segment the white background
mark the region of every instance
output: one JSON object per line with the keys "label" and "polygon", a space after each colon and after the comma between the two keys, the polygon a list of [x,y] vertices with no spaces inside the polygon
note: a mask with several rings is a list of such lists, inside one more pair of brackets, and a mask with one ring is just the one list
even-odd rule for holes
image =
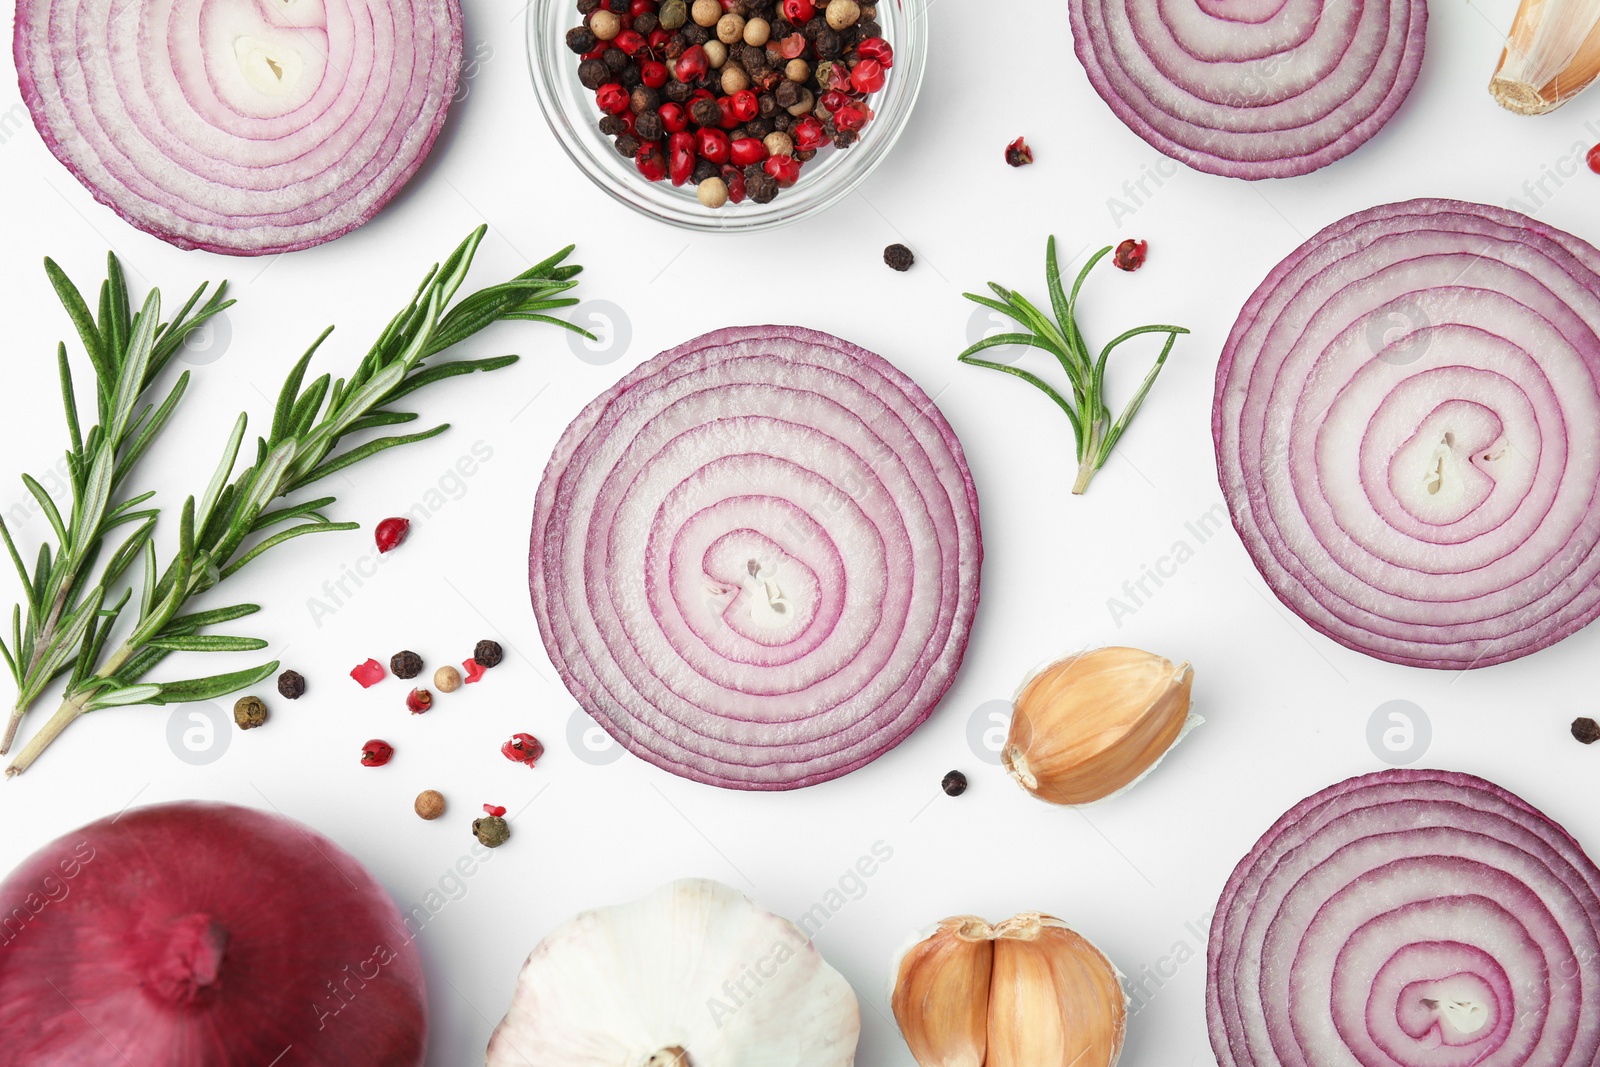
{"label": "white background", "polygon": [[[340,327],[313,367],[349,368],[428,265],[479,222],[491,225],[472,281],[489,285],[570,241],[587,267],[580,295],[621,307],[630,341],[583,361],[554,328],[506,324],[469,343],[472,354],[520,351],[525,361],[489,378],[456,379],[421,395],[425,419],[454,423],[447,435],[357,467],[333,510],[365,530],[295,542],[242,574],[225,602],[257,598],[266,611],[240,625],[310,681],[297,704],[266,694],[274,717],[206,767],[181,762],[165,740],[170,709],[112,709],[77,723],[29,774],[0,786],[0,871],[66,830],[129,804],[202,797],[279,810],[323,831],[363,860],[405,909],[418,904],[469,846],[472,812],[489,800],[518,812],[512,838],[421,931],[432,1009],[432,1065],[478,1063],[527,951],[555,924],[584,908],[630,899],[680,875],[718,877],[786,916],[806,912],[880,839],[894,855],[816,940],[862,997],[862,1065],[910,1065],[883,995],[889,957],[908,932],[954,913],[1055,912],[1095,938],[1127,974],[1176,971],[1132,1019],[1125,1062],[1140,1067],[1206,1064],[1202,928],[1229,869],[1280,811],[1316,788],[1382,766],[1366,741],[1369,716],[1387,700],[1412,700],[1432,721],[1432,742],[1420,763],[1481,773],[1530,798],[1588,842],[1600,840],[1596,753],[1566,737],[1569,719],[1596,711],[1592,680],[1600,629],[1518,662],[1457,677],[1378,663],[1337,647],[1292,618],[1266,591],[1230,529],[1200,545],[1184,525],[1219,506],[1208,427],[1215,359],[1238,307],[1273,264],[1324,224],[1376,203],[1432,194],[1504,204],[1600,137],[1600,93],[1543,120],[1512,117],[1484,91],[1513,10],[1508,0],[1435,2],[1426,65],[1412,97],[1387,129],[1353,156],[1303,179],[1252,184],[1180,170],[1116,225],[1107,200],[1163,160],[1113,119],[1072,58],[1065,2],[937,0],[927,86],[901,145],[859,193],[824,216],[776,233],[736,238],[687,234],[638,217],[590,185],[559,150],[538,113],[526,69],[520,9],[468,0],[468,52],[480,62],[427,168],[373,224],[328,246],[265,261],[180,252],[131,229],[93,201],[40,145],[8,77],[0,80],[0,262],[5,414],[0,420],[0,510],[28,500],[14,473],[48,471],[64,442],[52,350],[71,333],[38,265],[48,253],[85,287],[95,283],[107,245],[124,258],[137,293],[159,283],[171,298],[208,278],[232,278],[231,340],[190,356],[194,378],[183,412],[141,472],[169,508],[203,487],[236,412],[264,418],[287,366],[326,323]],[[735,794],[677,780],[630,757],[592,766],[566,740],[574,703],[554,680],[528,605],[525,565],[531,499],[551,445],[579,408],[642,359],[713,327],[771,320],[827,329],[887,356],[934,394],[966,446],[981,497],[986,554],[981,605],[963,673],[930,721],[896,751],[844,780],[790,794]],[[1028,668],[1071,649],[1126,642],[1195,663],[1197,705],[1210,721],[1132,793],[1082,814],[1033,802],[968,746],[976,709],[1009,695]],[[1053,405],[1012,378],[955,363],[973,325],[961,293],[991,279],[1042,296],[1042,244],[1052,231],[1070,254],[1132,235],[1150,241],[1150,263],[1136,276],[1104,269],[1087,286],[1081,319],[1091,342],[1146,320],[1190,325],[1124,445],[1084,498],[1071,497],[1070,429]],[[506,645],[506,663],[420,718],[406,715],[400,681],[362,692],[345,674],[358,661],[412,647],[432,665],[464,658],[485,635]],[[371,524],[426,499],[443,481],[445,504],[335,610],[314,618],[312,599],[371,553]],[[1600,178],[1583,171],[1539,205],[1539,218],[1600,240]],[[1196,550],[1175,577],[1118,627],[1106,602],[1182,538]],[[515,730],[536,732],[551,751],[532,773],[499,757],[498,743]],[[400,750],[384,771],[358,766],[360,743],[381,735]],[[440,788],[453,809],[436,824],[410,814],[414,794]],[[881,265],[880,248],[899,239],[917,249],[918,266],[901,276]],[[1012,171],[1001,149],[1021,132],[1037,147],[1037,165]],[[457,484],[448,475],[479,441],[493,456]],[[944,798],[937,783],[954,766],[973,779],[966,797]],[[14,528],[28,555],[49,528],[37,517]],[[1121,397],[1147,356],[1127,350]],[[206,674],[218,659],[166,666]]]}

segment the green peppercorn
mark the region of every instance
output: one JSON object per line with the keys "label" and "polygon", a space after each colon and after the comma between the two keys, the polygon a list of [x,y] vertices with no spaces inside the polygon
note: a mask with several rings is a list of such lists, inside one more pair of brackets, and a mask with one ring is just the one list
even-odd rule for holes
{"label": "green peppercorn", "polygon": [[268,717],[268,708],[260,698],[253,696],[241,697],[235,704],[233,711],[234,721],[241,730],[249,730],[260,726],[266,722]]}
{"label": "green peppercorn", "polygon": [[473,820],[471,831],[480,843],[490,848],[498,847],[509,839],[509,827],[505,819],[499,816],[486,816]]}
{"label": "green peppercorn", "polygon": [[662,28],[675,31],[681,28],[688,20],[688,7],[685,0],[665,0],[657,14]]}

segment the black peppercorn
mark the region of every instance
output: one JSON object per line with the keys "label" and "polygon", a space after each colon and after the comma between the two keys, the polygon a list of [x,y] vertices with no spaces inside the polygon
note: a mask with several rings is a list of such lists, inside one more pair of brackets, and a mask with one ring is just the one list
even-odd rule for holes
{"label": "black peppercorn", "polygon": [[808,41],[815,42],[823,31],[828,29],[825,17],[819,14],[800,27],[800,31]]}
{"label": "black peppercorn", "polygon": [[683,82],[673,80],[668,83],[664,91],[668,99],[679,104],[686,102],[693,94],[693,87]]}
{"label": "black peppercorn", "polygon": [[839,58],[843,51],[843,42],[839,33],[831,28],[824,28],[818,33],[815,42],[816,49],[819,56],[825,59]]}
{"label": "black peppercorn", "polygon": [[614,75],[619,73],[630,65],[630,61],[626,54],[619,49],[608,49],[601,57],[608,69]]}
{"label": "black peppercorn", "polygon": [[781,41],[796,32],[793,24],[783,19],[779,19],[771,21],[771,31],[770,40]]}
{"label": "black peppercorn", "polygon": [[772,117],[774,129],[778,132],[790,132],[798,120],[786,111],[778,110]]}
{"label": "black peppercorn", "polygon": [[906,245],[899,243],[889,244],[884,250],[883,255],[884,262],[895,271],[903,272],[909,270],[915,260],[913,252]]}
{"label": "black peppercorn", "polygon": [[763,139],[769,134],[773,132],[773,124],[771,120],[766,118],[757,118],[750,121],[746,126],[749,136]]}
{"label": "black peppercorn", "polygon": [[609,0],[608,7],[611,12],[620,15],[628,14],[631,8],[631,0]]}
{"label": "black peppercorn", "polygon": [[703,45],[711,39],[712,30],[694,23],[690,23],[684,27],[681,32],[690,45]]}
{"label": "black peppercorn", "polygon": [[775,95],[769,92],[758,95],[758,108],[760,116],[765,117],[771,117],[778,109],[778,104]]}
{"label": "black peppercorn", "polygon": [[627,132],[628,128],[626,121],[616,115],[608,115],[600,120],[598,126],[601,133],[609,137],[614,137]]}
{"label": "black peppercorn", "polygon": [[474,650],[474,661],[483,667],[492,668],[498,665],[503,659],[503,653],[502,646],[491,638],[478,641]]}
{"label": "black peppercorn", "polygon": [[655,31],[660,25],[658,16],[650,11],[633,18],[632,29],[641,34],[647,36]]}
{"label": "black peppercorn", "polygon": [[624,133],[616,138],[615,145],[617,152],[626,158],[634,158],[642,146],[642,142],[633,134]]}
{"label": "black peppercorn", "polygon": [[690,108],[690,117],[697,125],[715,127],[719,125],[721,118],[721,110],[715,99],[701,98],[693,103]]}
{"label": "black peppercorn", "polygon": [[630,64],[622,69],[617,75],[618,82],[625,88],[630,90],[642,83],[642,73],[638,65]]}
{"label": "black peppercorn", "polygon": [[739,51],[738,59],[741,66],[753,76],[759,72],[764,71],[769,67],[766,50],[760,47],[745,45]]}
{"label": "black peppercorn", "polygon": [[600,0],[577,0],[577,9],[580,14],[587,16],[600,7]]}
{"label": "black peppercorn", "polygon": [[601,59],[588,59],[579,64],[579,80],[587,89],[595,90],[607,82],[610,76],[609,69]]}
{"label": "black peppercorn", "polygon": [[861,39],[879,38],[883,36],[882,28],[876,21],[870,20],[863,20],[857,24],[856,28],[859,30]]}
{"label": "black peppercorn", "polygon": [[[940,786],[946,794],[953,797],[962,795],[968,789],[968,779],[960,770],[952,770],[945,775]],[[905,247],[903,246],[890,246],[894,247]]]}
{"label": "black peppercorn", "polygon": [[786,80],[778,85],[773,95],[776,106],[787,109],[798,104],[802,100],[805,89],[797,82]]}
{"label": "black peppercorn", "polygon": [[697,163],[693,172],[692,181],[697,186],[708,178],[720,177],[721,171],[719,166],[707,160],[701,159]]}
{"label": "black peppercorn", "polygon": [[777,196],[779,189],[777,182],[763,171],[758,171],[756,175],[751,176],[747,173],[746,181],[748,198],[759,204],[770,203]]}
{"label": "black peppercorn", "polygon": [[658,109],[662,101],[660,91],[642,84],[633,88],[630,97],[630,107],[635,115],[648,111],[654,111]]}
{"label": "black peppercorn", "polygon": [[593,32],[586,26],[577,26],[568,31],[565,38],[568,48],[575,53],[581,55],[590,51],[597,45],[598,40]]}
{"label": "black peppercorn", "polygon": [[848,148],[856,142],[859,136],[857,131],[849,130],[839,130],[832,135],[833,142],[836,147],[842,149]]}
{"label": "black peppercorn", "polygon": [[304,677],[294,670],[285,670],[279,677],[277,681],[277,687],[280,694],[287,699],[293,700],[297,699],[305,693],[306,685]]}
{"label": "black peppercorn", "polygon": [[665,127],[658,111],[648,110],[641,113],[636,117],[634,131],[638,138],[648,141],[660,140],[665,135]]}
{"label": "black peppercorn", "polygon": [[1575,718],[1571,725],[1571,733],[1574,738],[1584,744],[1591,744],[1600,739],[1600,725],[1595,719],[1587,717]]}
{"label": "black peppercorn", "polygon": [[415,678],[422,671],[423,663],[421,657],[411,650],[404,650],[393,655],[390,661],[391,672],[397,677],[403,679]]}

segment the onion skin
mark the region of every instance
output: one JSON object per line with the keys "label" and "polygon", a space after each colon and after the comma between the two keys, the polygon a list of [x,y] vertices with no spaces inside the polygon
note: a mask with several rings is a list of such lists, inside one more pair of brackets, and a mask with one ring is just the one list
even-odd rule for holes
{"label": "onion skin", "polygon": [[955,433],[916,384],[881,358],[829,335],[793,326],[722,329],[653,358],[587,406],[558,442],[536,498],[530,548],[530,593],[546,649],[571,694],[627,749],[672,773],[729,789],[796,789],[836,778],[888,752],[926,719],[954,679],[976,609],[981,558],[976,492]]}
{"label": "onion skin", "polygon": [[1277,266],[1241,311],[1219,362],[1212,423],[1219,478],[1235,527],[1270,589],[1312,627],[1353,649],[1393,663],[1454,670],[1505,663],[1542,649],[1590,623],[1600,610],[1600,459],[1591,447],[1600,423],[1600,251],[1571,235],[1505,209],[1448,200],[1419,200],[1362,211],[1323,230]]}
{"label": "onion skin", "polygon": [[1301,802],[1278,820],[1234,870],[1216,910],[1208,948],[1207,1017],[1219,1067],[1333,1067],[1461,1067],[1481,1063],[1592,1065],[1600,1053],[1600,872],[1566,831],[1521,798],[1473,775],[1444,771],[1393,769],[1346,780]]}
{"label": "onion skin", "polygon": [[127,0],[18,0],[12,48],[22,97],[47,147],[96,198],[134,226],[180,248],[251,257],[300,250],[337,238],[369,221],[405,184],[425,160],[444,123],[458,83],[464,35],[458,0]]}
{"label": "onion skin", "polygon": [[1199,171],[1251,180],[1301,175],[1322,168],[1360,147],[1389,121],[1406,98],[1420,70],[1426,38],[1427,0],[1400,0],[1352,5],[1330,0],[1070,0],[1070,13],[1076,53],[1096,91],[1131,130],[1159,151]]}
{"label": "onion skin", "polygon": [[427,1001],[419,957],[394,904],[356,859],[310,829],[283,817],[223,804],[184,802],[138,808],[94,822],[45,846],[18,866],[0,887],[0,1063],[45,1067],[124,1062],[175,1067],[265,1066],[293,1045],[291,1062],[359,1067],[421,1067],[426,1051]]}

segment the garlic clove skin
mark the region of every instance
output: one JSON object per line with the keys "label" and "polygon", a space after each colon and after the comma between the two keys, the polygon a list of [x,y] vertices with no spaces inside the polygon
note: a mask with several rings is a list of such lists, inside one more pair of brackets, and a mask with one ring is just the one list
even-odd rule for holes
{"label": "garlic clove skin", "polygon": [[797,926],[758,907],[740,893],[712,880],[675,881],[641,900],[583,913],[556,929],[537,945],[523,966],[510,1009],[493,1034],[486,1055],[490,1067],[852,1067],[860,1029],[859,1004],[847,980],[826,963]]}
{"label": "garlic clove skin", "polygon": [[1091,942],[1054,917],[1030,912],[1005,921],[995,928],[994,957],[989,1004],[988,1067],[1113,1067],[1119,1058],[1126,1034],[1127,1004],[1116,968]]}
{"label": "garlic clove skin", "polygon": [[943,920],[931,935],[912,946],[899,960],[891,995],[891,1006],[911,1053],[921,1067],[984,1067],[987,1052],[988,1000],[993,954],[993,928],[975,916],[961,916]]}
{"label": "garlic clove skin", "polygon": [[1592,83],[1600,71],[1600,0],[1522,0],[1490,87],[1491,95],[1506,109],[1525,115],[1543,114],[1556,109]]}
{"label": "garlic clove skin", "polygon": [[1001,763],[1028,793],[1055,804],[1078,805],[1099,801],[1135,783],[1158,763],[1188,729],[1202,720],[1189,714],[1193,669],[1135,648],[1108,647],[1077,654],[1052,664],[1025,682],[1017,697]]}
{"label": "garlic clove skin", "polygon": [[919,1067],[1115,1067],[1126,1035],[1127,1003],[1116,968],[1104,954],[1060,919],[1032,911],[993,925],[971,915],[948,918],[908,948],[895,964],[890,1000],[903,1036]]}

